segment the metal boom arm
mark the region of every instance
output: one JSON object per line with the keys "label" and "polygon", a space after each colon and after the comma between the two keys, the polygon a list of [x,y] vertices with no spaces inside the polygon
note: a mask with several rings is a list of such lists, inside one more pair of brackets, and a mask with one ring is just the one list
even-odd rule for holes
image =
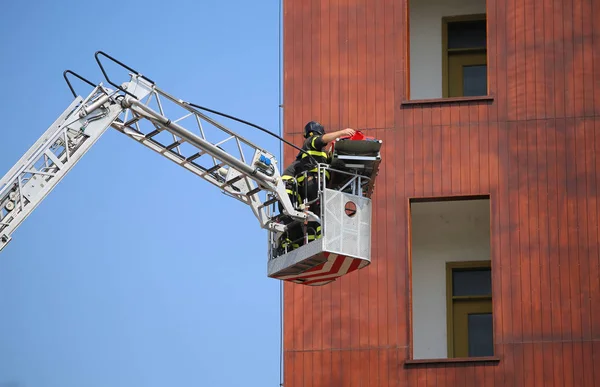
{"label": "metal boom arm", "polygon": [[[276,158],[270,153],[254,144],[197,110],[189,104],[162,91],[149,79],[116,61],[133,72],[129,81],[117,86],[107,77],[103,67],[98,61],[108,82],[119,90],[114,91],[105,87],[100,82],[86,98],[76,96],[71,104],[28,151],[0,181],[0,251],[6,246],[17,228],[53,189],[109,127],[113,128],[174,162],[221,189],[226,194],[250,206],[262,228],[274,231],[284,231],[286,226],[275,221],[267,210],[270,205],[280,201],[283,207],[283,212],[298,220],[314,219],[319,220],[315,214],[296,210],[291,203],[278,170]],[[184,124],[195,127],[194,132],[185,128]]]}
{"label": "metal boom arm", "polygon": [[11,235],[101,136],[123,110],[120,105],[112,103],[110,99],[111,91],[101,86],[96,87],[85,100],[77,96],[72,103],[0,181],[0,251],[11,241]]}

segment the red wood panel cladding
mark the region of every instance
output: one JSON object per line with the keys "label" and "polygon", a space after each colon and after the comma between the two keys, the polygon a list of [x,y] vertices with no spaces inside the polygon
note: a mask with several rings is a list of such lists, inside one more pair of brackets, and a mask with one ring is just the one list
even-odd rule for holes
{"label": "red wood panel cladding", "polygon": [[[383,161],[374,196],[373,265],[324,287],[314,288],[284,284],[284,387],[341,386],[600,386],[600,30],[592,25],[600,23],[600,0],[487,0],[490,100],[407,104],[406,0],[312,0],[284,2],[284,126],[287,139],[299,144],[304,123],[315,118],[331,130],[351,126],[384,140]],[[410,310],[407,201],[409,197],[478,194],[491,194],[493,284],[495,347],[500,361],[487,363],[404,364],[410,353]],[[297,153],[288,147],[285,156],[287,163]]]}

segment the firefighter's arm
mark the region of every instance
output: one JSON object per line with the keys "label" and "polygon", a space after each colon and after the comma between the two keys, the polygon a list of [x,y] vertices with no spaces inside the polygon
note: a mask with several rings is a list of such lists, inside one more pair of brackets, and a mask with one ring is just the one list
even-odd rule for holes
{"label": "firefighter's arm", "polygon": [[347,128],[345,129],[330,133],[327,133],[320,137],[323,142],[323,146],[329,143],[339,137],[353,136],[354,135],[356,131],[351,128]]}

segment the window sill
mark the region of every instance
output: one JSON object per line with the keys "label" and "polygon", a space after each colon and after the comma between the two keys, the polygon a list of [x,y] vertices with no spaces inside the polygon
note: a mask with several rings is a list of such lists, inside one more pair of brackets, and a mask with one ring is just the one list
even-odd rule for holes
{"label": "window sill", "polygon": [[481,357],[459,358],[451,358],[429,359],[415,359],[407,360],[403,363],[407,366],[423,365],[446,364],[469,363],[491,363],[489,362],[498,363],[500,360],[500,358],[496,356],[491,356],[487,357]]}
{"label": "window sill", "polygon": [[433,104],[449,103],[472,102],[476,102],[481,101],[485,102],[494,100],[494,95],[487,95],[485,96],[461,97],[437,98],[428,99],[412,100],[406,100],[402,101],[401,105],[410,105]]}

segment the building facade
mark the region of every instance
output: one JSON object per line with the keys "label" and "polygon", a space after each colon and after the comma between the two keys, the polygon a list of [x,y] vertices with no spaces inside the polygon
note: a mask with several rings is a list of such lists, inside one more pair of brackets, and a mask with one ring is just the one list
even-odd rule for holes
{"label": "building facade", "polygon": [[[600,30],[592,26],[600,21],[600,1],[594,0],[314,0],[310,1],[283,1],[284,132],[287,139],[300,145],[304,123],[316,119],[331,131],[351,126],[383,140],[382,161],[374,196],[372,264],[331,284],[315,288],[284,284],[284,387],[341,386],[600,386]],[[293,148],[285,148],[286,165],[295,156]]]}

